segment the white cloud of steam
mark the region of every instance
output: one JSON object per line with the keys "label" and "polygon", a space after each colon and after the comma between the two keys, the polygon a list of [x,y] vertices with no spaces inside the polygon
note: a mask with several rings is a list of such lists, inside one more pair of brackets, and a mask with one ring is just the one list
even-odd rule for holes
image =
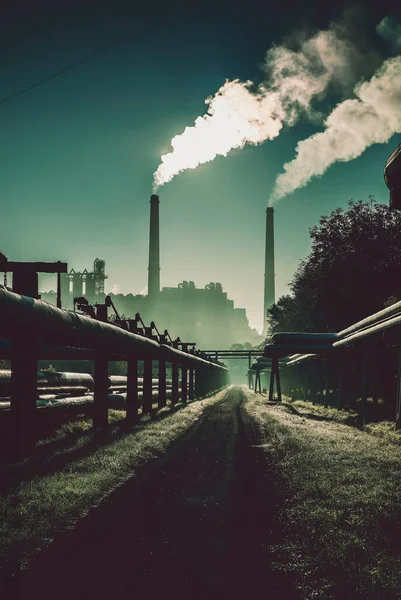
{"label": "white cloud of steam", "polygon": [[214,96],[208,98],[205,102],[208,107],[206,114],[197,118],[193,126],[186,128],[183,133],[174,137],[171,142],[172,151],[162,156],[160,164],[154,175],[154,189],[172,180],[178,173],[213,160],[218,156],[225,156],[233,149],[241,148],[246,144],[256,145],[268,140],[272,140],[278,136],[284,124],[293,126],[302,114],[314,115],[311,105],[314,98],[321,99],[332,82],[347,82],[352,76],[351,63],[359,50],[347,39],[340,37],[339,30],[333,27],[298,43],[299,49],[295,51],[283,46],[275,46],[267,52],[264,68],[266,75],[266,80],[263,84],[256,86],[251,82],[227,81]]}
{"label": "white cloud of steam", "polygon": [[328,87],[333,82],[344,85],[354,78],[351,66],[359,50],[348,40],[340,38],[337,31],[333,30],[323,31],[301,43],[300,51],[291,50],[283,46],[274,47],[267,52],[266,57],[265,69],[269,80],[269,88],[275,91],[279,96],[280,102],[284,110],[286,124],[292,125],[297,121],[301,111],[311,115],[311,102],[315,97],[322,98]]}
{"label": "white cloud of steam", "polygon": [[394,50],[401,49],[401,23],[391,16],[387,16],[376,26],[376,31]]}
{"label": "white cloud of steam", "polygon": [[277,178],[271,198],[272,202],[306,185],[312,177],[321,175],[336,161],[349,161],[359,156],[372,144],[387,142],[396,133],[401,133],[401,55],[387,60],[370,80],[356,85],[354,92],[356,97],[338,104],[324,122],[326,130],[298,143],[294,160],[284,165],[285,172]]}
{"label": "white cloud of steam", "polygon": [[274,139],[279,133],[282,126],[282,114],[280,114],[280,106],[275,95],[264,95],[262,90],[255,93],[250,90],[251,82],[242,83],[236,80],[226,82],[213,97],[208,98],[205,103],[209,106],[207,114],[196,119],[194,126],[186,128],[182,134],[174,137],[171,142],[173,151],[161,157],[161,163],[154,176],[156,187],[168,182],[176,175],[185,169],[194,169],[199,165],[213,160],[217,155],[226,156],[233,148],[241,148],[247,143],[257,144],[267,139]]}

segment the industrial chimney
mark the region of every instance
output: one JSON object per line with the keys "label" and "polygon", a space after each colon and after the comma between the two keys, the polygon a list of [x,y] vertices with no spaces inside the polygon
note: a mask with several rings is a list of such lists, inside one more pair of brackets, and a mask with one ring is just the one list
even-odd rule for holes
{"label": "industrial chimney", "polygon": [[264,335],[266,334],[267,324],[267,311],[275,301],[275,283],[274,260],[274,209],[271,207],[267,207],[266,212],[266,229],[265,252],[265,264],[264,287],[264,307],[263,330]]}
{"label": "industrial chimney", "polygon": [[148,296],[153,298],[157,296],[160,290],[160,260],[159,237],[159,196],[154,194],[150,197],[150,227],[149,250],[148,284]]}

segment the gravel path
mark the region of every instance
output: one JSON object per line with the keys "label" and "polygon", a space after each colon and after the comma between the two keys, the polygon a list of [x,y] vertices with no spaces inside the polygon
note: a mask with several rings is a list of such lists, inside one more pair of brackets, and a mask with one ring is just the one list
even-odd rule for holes
{"label": "gravel path", "polygon": [[160,597],[193,598],[296,598],[292,590],[284,587],[270,571],[269,544],[275,500],[252,426],[241,407],[244,397],[241,388],[230,388],[222,400],[207,409],[200,420],[160,458],[122,486],[78,524],[75,529],[58,535],[54,543],[33,559],[29,569],[19,575],[16,587],[7,594],[19,600],[37,599],[93,599],[106,598],[113,600],[140,598],[142,594],[151,599]]}

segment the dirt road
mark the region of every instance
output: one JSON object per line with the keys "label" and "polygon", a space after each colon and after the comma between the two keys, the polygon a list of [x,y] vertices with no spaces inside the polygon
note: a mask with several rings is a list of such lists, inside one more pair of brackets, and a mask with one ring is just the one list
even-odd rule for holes
{"label": "dirt road", "polygon": [[28,571],[19,575],[13,594],[20,600],[34,599],[90,599],[108,598],[112,600],[140,598],[142,594],[150,598],[169,597],[184,598],[291,598],[296,597],[290,588],[285,588],[270,571],[269,539],[273,525],[275,499],[252,425],[241,408],[243,393],[240,388],[230,388],[221,402],[212,405],[186,435],[172,445],[167,453],[122,486],[78,524],[76,529],[60,534],[56,541],[33,560]]}

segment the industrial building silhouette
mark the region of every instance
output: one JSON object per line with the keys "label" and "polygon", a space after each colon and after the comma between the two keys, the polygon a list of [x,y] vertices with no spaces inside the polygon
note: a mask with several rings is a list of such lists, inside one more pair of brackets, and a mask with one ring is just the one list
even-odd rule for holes
{"label": "industrial building silhouette", "polygon": [[[223,290],[221,283],[211,282],[203,288],[196,288],[194,281],[183,281],[176,287],[165,287],[160,288],[159,200],[158,195],[152,195],[150,201],[150,226],[149,247],[148,292],[147,296],[128,294],[110,294],[118,312],[122,315],[133,318],[138,311],[145,322],[155,321],[157,326],[163,329],[167,328],[173,337],[179,334],[183,341],[195,342],[199,347],[228,347],[234,343],[250,342],[254,344],[261,342],[261,336],[250,328],[245,309],[234,307],[234,301],[227,298],[227,294]],[[104,302],[106,273],[104,260],[97,258],[94,262],[93,270],[77,272],[73,268],[67,273],[61,275],[61,298],[63,308],[73,309],[73,297],[85,296],[91,304]],[[56,300],[55,292],[41,293],[42,299],[55,304]]]}

